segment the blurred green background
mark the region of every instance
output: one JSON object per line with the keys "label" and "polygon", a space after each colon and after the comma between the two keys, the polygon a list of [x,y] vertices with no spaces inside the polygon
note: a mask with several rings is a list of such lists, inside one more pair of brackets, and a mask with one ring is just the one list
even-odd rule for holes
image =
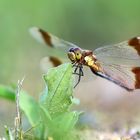
{"label": "blurred green background", "polygon": [[[26,74],[26,78],[24,82],[23,88],[36,97],[37,97],[39,92],[41,91],[44,83],[41,77],[42,75],[39,65],[40,59],[48,53],[45,47],[35,41],[29,34],[28,29],[33,26],[37,26],[42,28],[64,39],[74,43],[84,48],[94,49],[100,46],[116,43],[130,38],[135,36],[140,35],[140,0],[129,0],[125,1],[119,0],[86,0],[88,1],[80,0],[72,0],[68,1],[64,0],[26,0],[22,1],[16,0],[0,0],[0,84],[6,84],[17,83],[17,80],[22,78]],[[2,100],[0,104],[3,106],[0,113],[1,124],[1,128],[6,121],[4,116],[8,116],[5,112],[9,112],[8,109],[13,106],[9,103],[9,105]],[[10,118],[14,116],[14,112],[8,117]],[[3,107],[7,104],[7,108]],[[14,111],[14,104],[13,109]]]}

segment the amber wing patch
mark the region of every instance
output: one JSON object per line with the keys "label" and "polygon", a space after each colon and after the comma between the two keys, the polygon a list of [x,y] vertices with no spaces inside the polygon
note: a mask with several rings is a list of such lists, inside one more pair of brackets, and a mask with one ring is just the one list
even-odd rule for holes
{"label": "amber wing patch", "polygon": [[50,46],[54,46],[52,44],[50,35],[46,32],[41,29],[39,29],[39,31],[41,34],[43,38],[47,45],[48,44]]}
{"label": "amber wing patch", "polygon": [[132,38],[131,40],[129,40],[128,44],[134,48],[135,48],[138,54],[140,55],[140,37],[136,37]]}
{"label": "amber wing patch", "polygon": [[138,89],[140,88],[140,67],[136,67],[132,69],[132,71],[135,75],[135,88]]}
{"label": "amber wing patch", "polygon": [[62,61],[56,57],[51,56],[49,59],[51,63],[52,63],[54,67],[56,67],[62,64]]}

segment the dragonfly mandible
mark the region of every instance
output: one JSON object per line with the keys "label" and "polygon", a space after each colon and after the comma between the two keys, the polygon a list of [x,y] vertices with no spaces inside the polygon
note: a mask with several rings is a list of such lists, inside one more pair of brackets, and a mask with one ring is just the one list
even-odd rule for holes
{"label": "dragonfly mandible", "polygon": [[[81,79],[81,76],[83,76],[83,66],[85,66],[89,67],[94,74],[101,77],[106,79],[124,88],[129,91],[132,91],[136,89],[140,89],[140,37],[135,37],[117,44],[98,48],[93,51],[91,50],[87,50],[83,49],[76,45],[67,41],[61,39],[52,34],[45,31],[39,28],[35,27],[34,27],[30,29],[32,36],[42,43],[46,44],[50,47],[55,48],[67,49],[67,54],[69,59],[71,60],[73,67],[75,67],[74,72],[74,74],[80,75],[77,84],[74,86],[77,86]],[[61,62],[57,57],[53,56],[49,58],[54,65],[55,66],[57,66],[61,64]]]}

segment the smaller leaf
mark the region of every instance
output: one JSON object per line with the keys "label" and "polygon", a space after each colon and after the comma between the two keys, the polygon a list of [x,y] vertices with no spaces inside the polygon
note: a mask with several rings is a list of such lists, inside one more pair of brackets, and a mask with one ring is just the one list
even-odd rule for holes
{"label": "smaller leaf", "polygon": [[20,107],[24,112],[30,123],[32,127],[35,127],[36,136],[41,137],[39,138],[43,137],[44,129],[43,131],[44,127],[44,126],[41,120],[40,110],[41,112],[40,106],[31,96],[24,92],[21,92],[20,95]]}
{"label": "smaller leaf", "polygon": [[[6,126],[5,127],[6,135],[8,140],[14,140],[14,137],[10,129]],[[0,140],[1,140],[1,139],[0,138]]]}
{"label": "smaller leaf", "polygon": [[55,138],[62,138],[60,137],[66,138],[69,134],[70,136],[70,134],[78,120],[79,116],[79,113],[75,111],[76,112],[67,112],[59,115],[55,117],[49,126],[48,131],[49,129],[49,134],[53,136]]}
{"label": "smaller leaf", "polygon": [[1,85],[0,86],[0,97],[3,98],[13,101],[15,101],[15,91],[11,88],[7,86]]}
{"label": "smaller leaf", "polygon": [[[46,109],[46,108],[43,107],[45,106],[40,105],[40,109],[42,110],[41,113],[42,113],[41,116],[41,117],[45,119],[42,120],[45,120],[43,121],[47,123],[51,121],[52,121],[52,119],[49,113]],[[44,115],[42,115],[43,114],[44,112]]]}
{"label": "smaller leaf", "polygon": [[71,130],[72,130],[72,129],[78,120],[79,116],[79,113],[75,111],[73,112],[67,112],[60,115],[55,118],[53,119],[55,120],[53,120],[56,126],[60,127],[60,129],[58,130],[65,132],[63,133],[67,132],[66,133]]}

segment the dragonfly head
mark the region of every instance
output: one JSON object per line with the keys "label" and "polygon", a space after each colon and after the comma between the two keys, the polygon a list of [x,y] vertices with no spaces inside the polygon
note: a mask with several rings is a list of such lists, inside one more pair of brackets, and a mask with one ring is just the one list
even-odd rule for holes
{"label": "dragonfly head", "polygon": [[68,56],[71,61],[74,62],[79,61],[82,57],[82,52],[80,48],[70,48],[68,52]]}

